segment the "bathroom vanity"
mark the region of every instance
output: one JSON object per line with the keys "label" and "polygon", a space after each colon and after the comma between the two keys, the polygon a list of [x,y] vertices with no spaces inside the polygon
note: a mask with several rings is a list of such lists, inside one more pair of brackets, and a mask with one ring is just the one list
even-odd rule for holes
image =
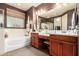
{"label": "bathroom vanity", "polygon": [[47,48],[44,48],[44,50],[48,49],[48,54],[52,56],[77,56],[78,54],[78,47],[77,49],[78,46],[78,42],[77,44],[78,40],[78,39],[77,35],[64,35],[60,34],[62,35],[56,34],[48,34],[50,35],[46,34],[48,35],[44,34],[45,35],[41,34],[41,35],[38,33],[32,32],[31,35],[31,45],[36,48],[39,49],[42,47],[46,47],[44,45],[44,41],[48,41],[49,42]]}
{"label": "bathroom vanity", "polygon": [[50,55],[61,56],[77,56],[77,51],[78,53],[77,48],[78,45],[77,44],[78,40],[77,42],[78,39],[77,36],[71,36],[61,35],[57,35],[54,34],[50,35]]}
{"label": "bathroom vanity", "polygon": [[[48,51],[48,54],[54,56],[77,56],[78,54],[78,40],[79,42],[77,34],[78,35],[77,33],[78,27],[78,19],[75,18],[77,18],[75,12],[76,14],[76,9],[74,7],[77,5],[73,4],[72,6],[73,6],[72,8],[71,5],[66,6],[62,7],[65,9],[65,8],[68,9],[65,7],[69,7],[68,10],[64,10],[64,13],[63,11],[62,13],[63,9],[61,8],[55,9],[49,10],[51,11],[45,12],[45,13],[41,15],[37,15],[39,19],[36,19],[41,21],[37,24],[41,23],[40,24],[39,27],[41,28],[37,29],[39,28],[34,29],[37,31],[38,30],[40,31],[38,32],[32,32],[31,35],[31,45],[36,48],[41,49],[41,48],[45,49],[42,51],[46,51],[44,50]],[[40,34],[41,30],[43,30],[42,33],[41,32]]]}

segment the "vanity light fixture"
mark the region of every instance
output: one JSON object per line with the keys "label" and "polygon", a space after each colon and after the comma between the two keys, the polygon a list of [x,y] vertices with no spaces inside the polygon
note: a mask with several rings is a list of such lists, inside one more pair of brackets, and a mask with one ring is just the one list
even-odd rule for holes
{"label": "vanity light fixture", "polygon": [[37,11],[36,14],[37,15],[41,15],[45,13],[46,11],[43,9],[41,9]]}
{"label": "vanity light fixture", "polygon": [[36,12],[36,15],[38,15],[38,12]]}
{"label": "vanity light fixture", "polygon": [[36,15],[40,15],[40,11],[38,10],[36,13]]}

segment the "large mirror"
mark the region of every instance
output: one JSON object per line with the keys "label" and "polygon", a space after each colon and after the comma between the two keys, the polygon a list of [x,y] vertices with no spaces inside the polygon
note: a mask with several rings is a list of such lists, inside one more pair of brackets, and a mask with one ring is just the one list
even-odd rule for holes
{"label": "large mirror", "polygon": [[61,17],[56,17],[58,18],[54,18],[54,30],[61,30],[62,27],[61,22],[61,20],[62,22]]}
{"label": "large mirror", "polygon": [[54,29],[53,25],[54,27],[54,22],[52,18],[51,19],[49,18],[41,18],[41,29],[46,29],[53,30]]}
{"label": "large mirror", "polygon": [[64,5],[65,4],[60,3],[59,7],[60,6],[59,8],[57,5],[52,9],[38,16],[42,17],[41,18],[41,26],[40,24],[41,28],[42,29],[48,29],[52,30],[50,29],[55,30],[72,30],[77,28],[78,20],[76,18],[76,4],[74,3],[68,3]]}

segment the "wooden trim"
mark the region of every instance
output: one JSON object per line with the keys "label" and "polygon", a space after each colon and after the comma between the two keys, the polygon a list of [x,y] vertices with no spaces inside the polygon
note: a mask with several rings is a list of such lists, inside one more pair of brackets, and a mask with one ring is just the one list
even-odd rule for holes
{"label": "wooden trim", "polygon": [[27,11],[25,14],[25,26],[23,27],[28,28],[26,27],[27,21]]}
{"label": "wooden trim", "polygon": [[4,28],[13,29],[25,29],[25,27],[6,27]]}
{"label": "wooden trim", "polygon": [[8,27],[7,26],[7,17],[6,14],[7,16],[7,11],[5,7],[4,16],[4,28]]}
{"label": "wooden trim", "polygon": [[9,8],[17,11],[25,13],[25,11],[15,7],[9,5],[5,3],[0,3],[0,4],[4,5],[5,8]]}

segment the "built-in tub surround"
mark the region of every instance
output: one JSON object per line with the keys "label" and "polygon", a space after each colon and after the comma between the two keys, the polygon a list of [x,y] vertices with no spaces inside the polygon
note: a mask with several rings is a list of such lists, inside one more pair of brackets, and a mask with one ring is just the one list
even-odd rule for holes
{"label": "built-in tub surround", "polygon": [[4,41],[5,41],[4,36],[4,28],[1,28],[0,26],[0,55],[4,54],[4,46],[5,48]]}
{"label": "built-in tub surround", "polygon": [[11,51],[22,47],[26,46],[30,44],[30,37],[26,30],[27,29],[5,29],[5,35],[6,33],[7,37],[5,37],[5,52]]}

